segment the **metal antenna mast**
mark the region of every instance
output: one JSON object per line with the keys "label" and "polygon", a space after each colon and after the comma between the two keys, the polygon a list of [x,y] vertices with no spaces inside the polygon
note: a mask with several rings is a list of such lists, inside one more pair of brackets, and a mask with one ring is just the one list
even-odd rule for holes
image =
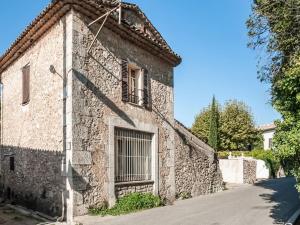
{"label": "metal antenna mast", "polygon": [[116,0],[116,2],[114,3],[118,4],[118,6],[113,8],[89,24],[88,27],[92,27],[91,26],[99,21],[104,18],[104,19],[101,25],[92,42],[88,49],[88,55],[90,51],[95,42],[108,18],[111,14],[112,13],[117,10],[119,11],[119,19],[118,21],[120,25],[122,22],[122,0]]}

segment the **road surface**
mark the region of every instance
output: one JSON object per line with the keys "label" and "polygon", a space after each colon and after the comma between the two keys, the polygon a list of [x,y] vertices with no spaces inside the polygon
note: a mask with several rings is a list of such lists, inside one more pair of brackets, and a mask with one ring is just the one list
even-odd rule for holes
{"label": "road surface", "polygon": [[299,196],[294,187],[296,181],[292,178],[282,178],[284,179],[270,180],[261,182],[255,185],[244,185],[234,186],[232,189],[219,193],[176,202],[173,206],[162,207],[118,217],[104,217],[86,216],[75,218],[84,225],[160,225],[260,225],[283,224],[300,205]]}

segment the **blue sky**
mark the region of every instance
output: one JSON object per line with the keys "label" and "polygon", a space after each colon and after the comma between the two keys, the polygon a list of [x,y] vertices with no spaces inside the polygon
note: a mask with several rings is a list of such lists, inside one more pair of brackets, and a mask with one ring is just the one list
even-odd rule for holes
{"label": "blue sky", "polygon": [[[261,124],[269,123],[280,117],[270,104],[270,95],[268,85],[259,82],[257,78],[257,64],[258,54],[247,48],[248,37],[245,22],[251,11],[251,0],[202,1],[196,0],[183,1],[179,0],[128,0],[132,2],[138,4],[175,51],[183,57],[183,62],[175,70],[175,117],[189,127],[192,124],[195,116],[201,109],[210,103],[214,94],[221,104],[230,99],[235,99],[243,101],[251,107],[256,123]],[[4,52],[7,48],[23,30],[39,13],[50,1],[46,0],[28,0],[24,1],[16,0],[5,0],[1,2],[0,26],[2,31],[0,35],[0,55]]]}

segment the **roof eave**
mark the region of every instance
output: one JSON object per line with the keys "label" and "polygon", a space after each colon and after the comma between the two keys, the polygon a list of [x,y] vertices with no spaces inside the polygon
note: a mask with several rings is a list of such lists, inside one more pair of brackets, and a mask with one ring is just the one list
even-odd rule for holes
{"label": "roof eave", "polygon": [[[92,19],[97,18],[102,11],[98,8],[98,10],[84,9],[84,4],[90,4],[84,1],[78,2],[71,0],[66,0],[62,1],[58,0],[55,0],[44,9],[41,13],[21,34],[11,46],[0,58],[0,74],[12,63],[16,60],[34,43],[49,29],[61,19],[72,7],[85,14]],[[172,51],[165,49],[161,46],[135,30],[132,27],[124,25],[120,26],[112,17],[108,20],[110,21],[109,25],[114,27],[113,28],[107,27],[119,33],[121,33],[129,39],[138,42],[142,40],[143,46],[144,48],[148,48],[152,53],[162,58],[167,61],[173,66],[175,67],[181,63],[182,61],[181,57]]]}

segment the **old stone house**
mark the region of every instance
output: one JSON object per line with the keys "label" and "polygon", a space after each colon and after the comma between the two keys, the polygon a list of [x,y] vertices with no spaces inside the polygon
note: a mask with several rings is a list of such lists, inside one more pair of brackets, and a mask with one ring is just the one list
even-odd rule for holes
{"label": "old stone house", "polygon": [[[178,194],[186,192],[196,195],[214,192],[222,189],[222,179],[213,150],[191,134],[189,130],[174,119],[174,69],[181,61],[140,9],[135,4],[123,3],[121,13],[114,11],[108,16],[92,24],[99,17],[117,6],[109,1],[91,0],[53,0],[49,5],[24,31],[0,59],[1,91],[1,143],[0,180],[3,197],[16,203],[53,216],[61,216],[71,221],[73,216],[85,214],[88,208],[106,202],[110,205],[114,204],[117,198],[131,192],[151,192],[159,195],[167,202],[173,202]],[[97,36],[98,29],[105,19],[104,27]]]}

